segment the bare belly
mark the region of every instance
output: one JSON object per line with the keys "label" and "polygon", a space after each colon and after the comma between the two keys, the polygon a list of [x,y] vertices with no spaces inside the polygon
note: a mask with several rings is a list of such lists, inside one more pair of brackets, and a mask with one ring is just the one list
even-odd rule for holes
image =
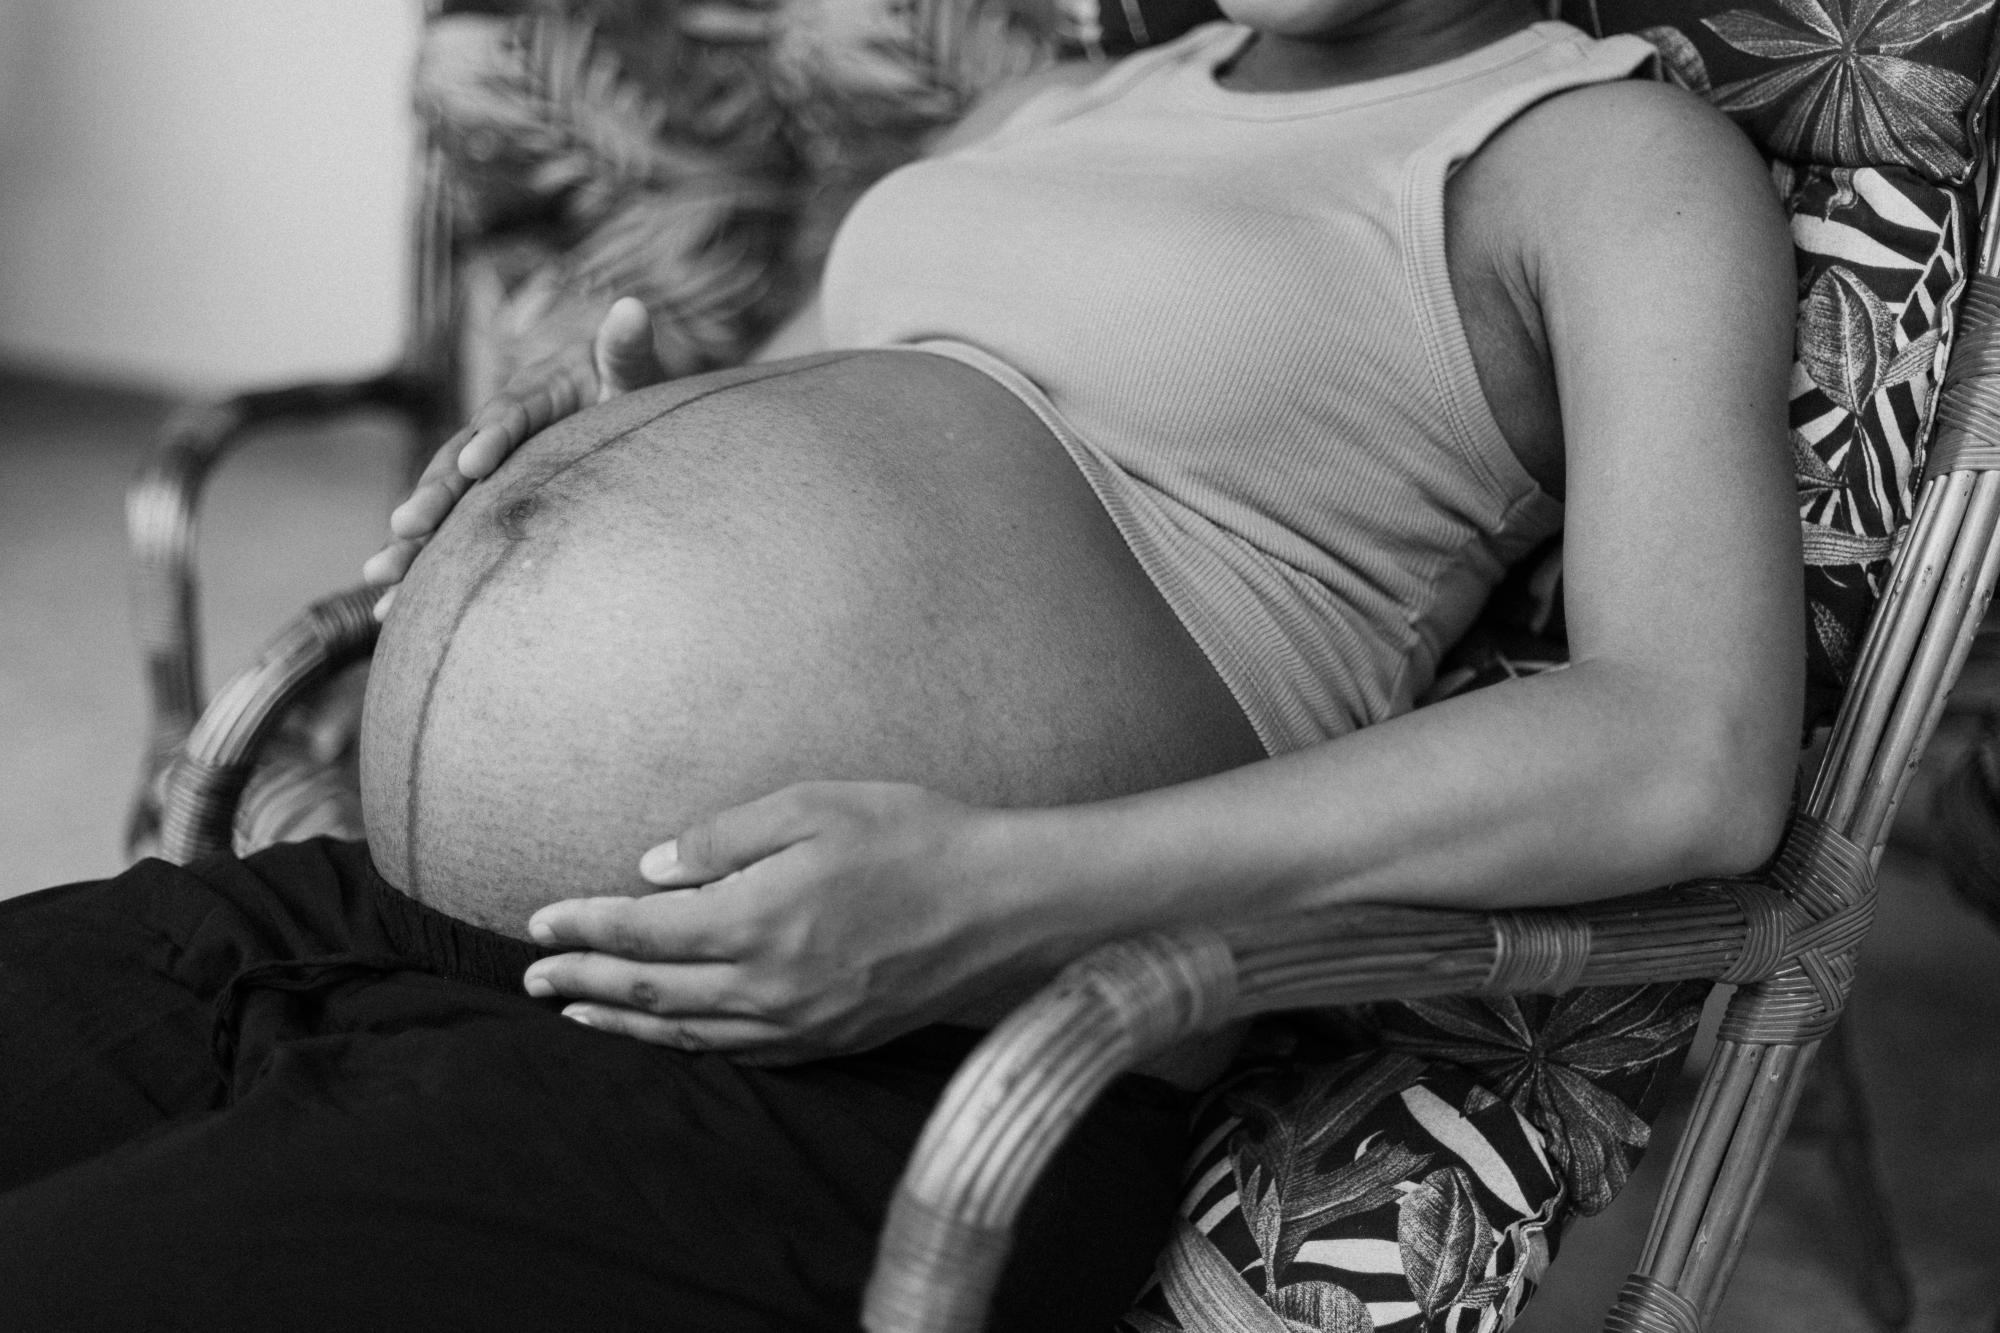
{"label": "bare belly", "polygon": [[643,893],[638,856],[691,819],[804,779],[901,779],[981,804],[1069,804],[1184,780],[1258,758],[1263,752],[1233,700],[1143,573],[1060,445],[1022,403],[974,369],[920,352],[874,352],[814,358],[678,381],[583,413],[538,436],[461,503],[410,572],[376,654],[363,722],[363,801],[374,857],[388,880],[454,916],[519,937],[535,907],[578,894]]}

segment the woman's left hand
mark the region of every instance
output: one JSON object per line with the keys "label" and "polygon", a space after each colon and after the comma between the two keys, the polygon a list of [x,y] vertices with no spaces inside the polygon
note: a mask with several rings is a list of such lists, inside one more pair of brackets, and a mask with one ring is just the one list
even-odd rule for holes
{"label": "woman's left hand", "polygon": [[704,820],[644,854],[640,873],[665,891],[644,896],[573,899],[543,907],[528,924],[540,944],[577,949],[533,964],[523,980],[530,995],[571,997],[565,1014],[590,1026],[684,1049],[729,1051],[760,1063],[782,1063],[864,1048],[951,1014],[998,983],[1019,977],[1038,951],[1027,927],[1037,914],[1021,910],[1018,866],[1005,848],[1010,813],[974,808],[911,785],[818,781],[796,785]]}

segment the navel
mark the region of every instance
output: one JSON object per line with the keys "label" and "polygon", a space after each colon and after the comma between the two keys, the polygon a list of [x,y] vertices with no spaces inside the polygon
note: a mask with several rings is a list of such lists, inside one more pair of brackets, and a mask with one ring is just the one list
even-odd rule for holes
{"label": "navel", "polygon": [[[534,480],[534,489],[503,501],[493,513],[493,522],[507,540],[472,580],[454,610],[422,688],[409,739],[404,819],[404,890],[421,901],[423,894],[419,846],[429,831],[424,806],[426,773],[423,754],[439,686],[452,662],[454,640],[468,615],[495,590],[503,574],[513,567],[525,567],[535,558],[527,543],[530,523],[543,508],[548,488],[568,472],[606,449],[612,448],[667,417],[711,397],[819,368],[829,362],[804,364],[777,363],[767,371],[698,392],[616,432]],[[833,363],[848,359],[851,355],[832,358]]]}
{"label": "navel", "polygon": [[526,495],[509,502],[500,509],[497,516],[497,523],[504,534],[510,541],[521,541],[527,537],[526,524],[540,508],[539,498],[534,495]]}

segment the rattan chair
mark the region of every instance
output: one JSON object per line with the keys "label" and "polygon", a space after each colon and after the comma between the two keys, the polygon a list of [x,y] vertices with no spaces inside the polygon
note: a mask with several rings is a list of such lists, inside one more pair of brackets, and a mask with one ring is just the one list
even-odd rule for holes
{"label": "rattan chair", "polygon": [[[1770,874],[1760,878],[1702,881],[1576,908],[1497,912],[1380,907],[1340,908],[1128,940],[1082,959],[993,1033],[956,1078],[917,1149],[893,1204],[865,1314],[870,1330],[977,1330],[1026,1192],[1092,1098],[1122,1072],[1181,1037],[1239,1018],[1281,1010],[1445,995],[1546,994],[1580,986],[1697,978],[1737,986],[1644,1250],[1604,1327],[1624,1333],[1689,1333],[1713,1318],[1811,1063],[1843,1011],[1875,900],[1874,865],[1903,792],[1966,655],[2000,565],[2000,231],[1990,201],[1976,276],[1970,278],[1918,505],[1859,653],[1836,723]],[[182,419],[134,502],[133,526],[160,611],[143,620],[155,683],[165,699],[147,772],[162,795],[160,851],[179,861],[226,849],[286,708],[373,645],[370,595],[360,588],[320,602],[198,714],[185,543],[199,478],[245,427],[311,406],[382,402],[412,414],[433,437],[452,411],[448,247],[431,212],[426,215],[411,358],[367,383],[260,396]]]}

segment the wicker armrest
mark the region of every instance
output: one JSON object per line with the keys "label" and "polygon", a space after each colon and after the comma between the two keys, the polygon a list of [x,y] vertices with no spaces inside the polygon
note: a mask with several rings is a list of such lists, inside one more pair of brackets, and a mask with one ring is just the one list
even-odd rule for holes
{"label": "wicker armrest", "polygon": [[147,681],[151,719],[138,796],[127,831],[128,850],[151,831],[158,815],[152,794],[153,782],[187,737],[203,704],[197,628],[198,603],[193,554],[196,515],[205,481],[217,462],[260,430],[277,425],[330,419],[359,410],[390,410],[409,418],[420,432],[429,433],[439,410],[438,393],[425,377],[400,369],[368,378],[300,384],[256,391],[183,409],[170,420],[127,494],[127,533],[133,563],[132,590],[135,626]]}
{"label": "wicker armrest", "polygon": [[231,679],[216,695],[163,775],[160,856],[182,864],[229,850],[238,798],[251,774],[261,747],[286,709],[304,693],[371,650],[380,629],[371,611],[377,590],[359,586],[316,602],[286,627],[254,663]]}
{"label": "wicker armrest", "polygon": [[1009,1250],[1012,1223],[1041,1170],[1099,1093],[1121,1074],[1180,1039],[1239,1018],[1281,1009],[1446,995],[1558,992],[1579,985],[1694,979],[1765,984],[1766,1002],[1731,1017],[1735,1039],[1808,1038],[1829,1028],[1844,1003],[1854,948],[1872,917],[1875,877],[1866,853],[1817,822],[1801,816],[1766,882],[1715,879],[1573,908],[1496,913],[1395,907],[1330,908],[1222,927],[1153,935],[1109,945],[1076,963],[991,1033],[955,1077],[929,1123],[894,1198],[863,1313],[870,1333],[970,1333],[983,1327],[988,1298]]}

